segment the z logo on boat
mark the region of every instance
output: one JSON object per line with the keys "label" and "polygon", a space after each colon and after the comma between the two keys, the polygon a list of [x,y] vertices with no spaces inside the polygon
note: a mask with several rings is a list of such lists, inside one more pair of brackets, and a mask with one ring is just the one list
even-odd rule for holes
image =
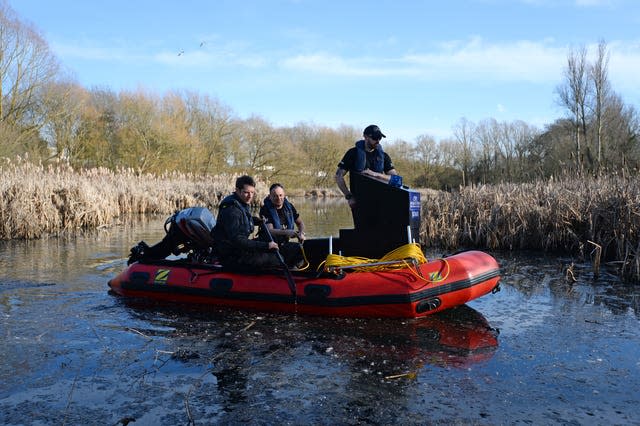
{"label": "z logo on boat", "polygon": [[436,272],[433,272],[429,273],[429,280],[432,282],[436,282],[443,281],[444,279],[440,272],[440,271]]}
{"label": "z logo on boat", "polygon": [[170,270],[168,269],[158,269],[156,272],[154,279],[154,284],[166,285],[167,283],[168,278]]}

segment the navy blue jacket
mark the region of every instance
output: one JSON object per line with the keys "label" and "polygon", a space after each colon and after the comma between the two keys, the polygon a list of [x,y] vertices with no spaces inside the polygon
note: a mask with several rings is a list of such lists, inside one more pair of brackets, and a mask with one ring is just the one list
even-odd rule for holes
{"label": "navy blue jacket", "polygon": [[212,234],[215,242],[218,254],[223,257],[227,257],[240,256],[252,251],[268,251],[268,242],[248,238],[254,231],[254,225],[249,205],[243,203],[234,192],[222,200],[219,207],[217,222]]}

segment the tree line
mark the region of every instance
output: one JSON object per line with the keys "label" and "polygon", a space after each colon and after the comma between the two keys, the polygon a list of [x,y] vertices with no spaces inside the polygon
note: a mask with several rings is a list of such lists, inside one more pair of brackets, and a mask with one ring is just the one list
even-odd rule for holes
{"label": "tree line", "polygon": [[[59,62],[37,29],[21,21],[6,3],[0,3],[0,157],[26,156],[35,161],[63,161],[76,168],[106,167],[112,170],[131,168],[141,174],[175,172],[209,175],[250,173],[267,181],[277,180],[296,188],[334,187],[333,176],[341,156],[361,135],[362,129],[346,125],[334,128],[302,122],[290,127],[276,127],[258,115],[242,119],[219,99],[192,91],[172,91],[162,94],[142,90],[116,92],[105,87],[85,88],[64,73]],[[478,183],[527,182],[567,174],[584,175],[637,170],[640,160],[638,113],[613,90],[608,79],[608,51],[606,43],[601,41],[593,60],[589,60],[587,49],[583,47],[570,51],[561,81],[554,95],[567,114],[541,129],[521,121],[501,122],[491,118],[475,123],[462,118],[454,125],[451,137],[438,140],[427,134],[417,137],[415,141],[385,141],[384,146],[407,184],[416,187],[450,189]]]}

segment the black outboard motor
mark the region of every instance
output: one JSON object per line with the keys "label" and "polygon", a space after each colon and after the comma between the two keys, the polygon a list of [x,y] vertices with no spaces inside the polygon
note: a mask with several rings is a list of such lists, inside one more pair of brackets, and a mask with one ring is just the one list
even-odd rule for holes
{"label": "black outboard motor", "polygon": [[216,223],[214,216],[209,209],[202,207],[192,207],[177,212],[166,220],[165,225],[166,235],[161,241],[153,246],[148,246],[143,240],[131,249],[127,265],[137,261],[163,259],[171,254],[178,255],[182,253],[189,253],[189,259],[202,263],[208,263],[212,261],[213,248],[214,242],[211,233]]}
{"label": "black outboard motor", "polygon": [[211,233],[216,223],[214,216],[207,208],[201,207],[192,207],[177,212],[173,217],[172,225],[177,225],[180,230],[187,239],[190,245],[194,248],[202,249],[212,247],[214,242]]}

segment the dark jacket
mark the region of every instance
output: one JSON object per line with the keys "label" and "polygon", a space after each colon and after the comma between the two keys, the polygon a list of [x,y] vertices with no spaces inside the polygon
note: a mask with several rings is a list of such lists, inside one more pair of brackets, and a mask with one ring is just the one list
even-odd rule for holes
{"label": "dark jacket", "polygon": [[[357,154],[355,164],[355,171],[361,172],[367,168],[367,153],[365,149],[365,140],[361,140],[355,143],[357,150]],[[373,155],[372,161],[369,165],[370,169],[376,172],[380,173],[384,173],[384,152],[380,144],[378,144],[375,149]]]}
{"label": "dark jacket", "polygon": [[[284,215],[286,223],[281,223],[280,217],[277,210],[268,196],[264,200],[264,204],[260,210],[260,216],[266,218],[266,224],[272,224],[274,229],[295,229],[295,221],[299,216],[294,206],[285,198],[284,203],[281,210]],[[270,241],[263,228],[260,228],[259,238],[265,241]],[[279,243],[289,241],[289,238],[281,236],[274,236],[274,239]]]}
{"label": "dark jacket", "polygon": [[266,242],[248,238],[254,231],[254,225],[249,206],[245,204],[233,193],[222,200],[219,207],[217,222],[212,234],[216,245],[216,250],[219,256],[226,257],[242,256],[248,253],[258,251],[268,251],[268,243]]}
{"label": "dark jacket", "polygon": [[366,168],[381,173],[387,173],[394,168],[392,161],[388,154],[384,152],[380,144],[371,152],[367,152],[365,149],[364,140],[359,140],[355,145],[347,151],[338,165],[339,168],[346,171],[361,172]]}

